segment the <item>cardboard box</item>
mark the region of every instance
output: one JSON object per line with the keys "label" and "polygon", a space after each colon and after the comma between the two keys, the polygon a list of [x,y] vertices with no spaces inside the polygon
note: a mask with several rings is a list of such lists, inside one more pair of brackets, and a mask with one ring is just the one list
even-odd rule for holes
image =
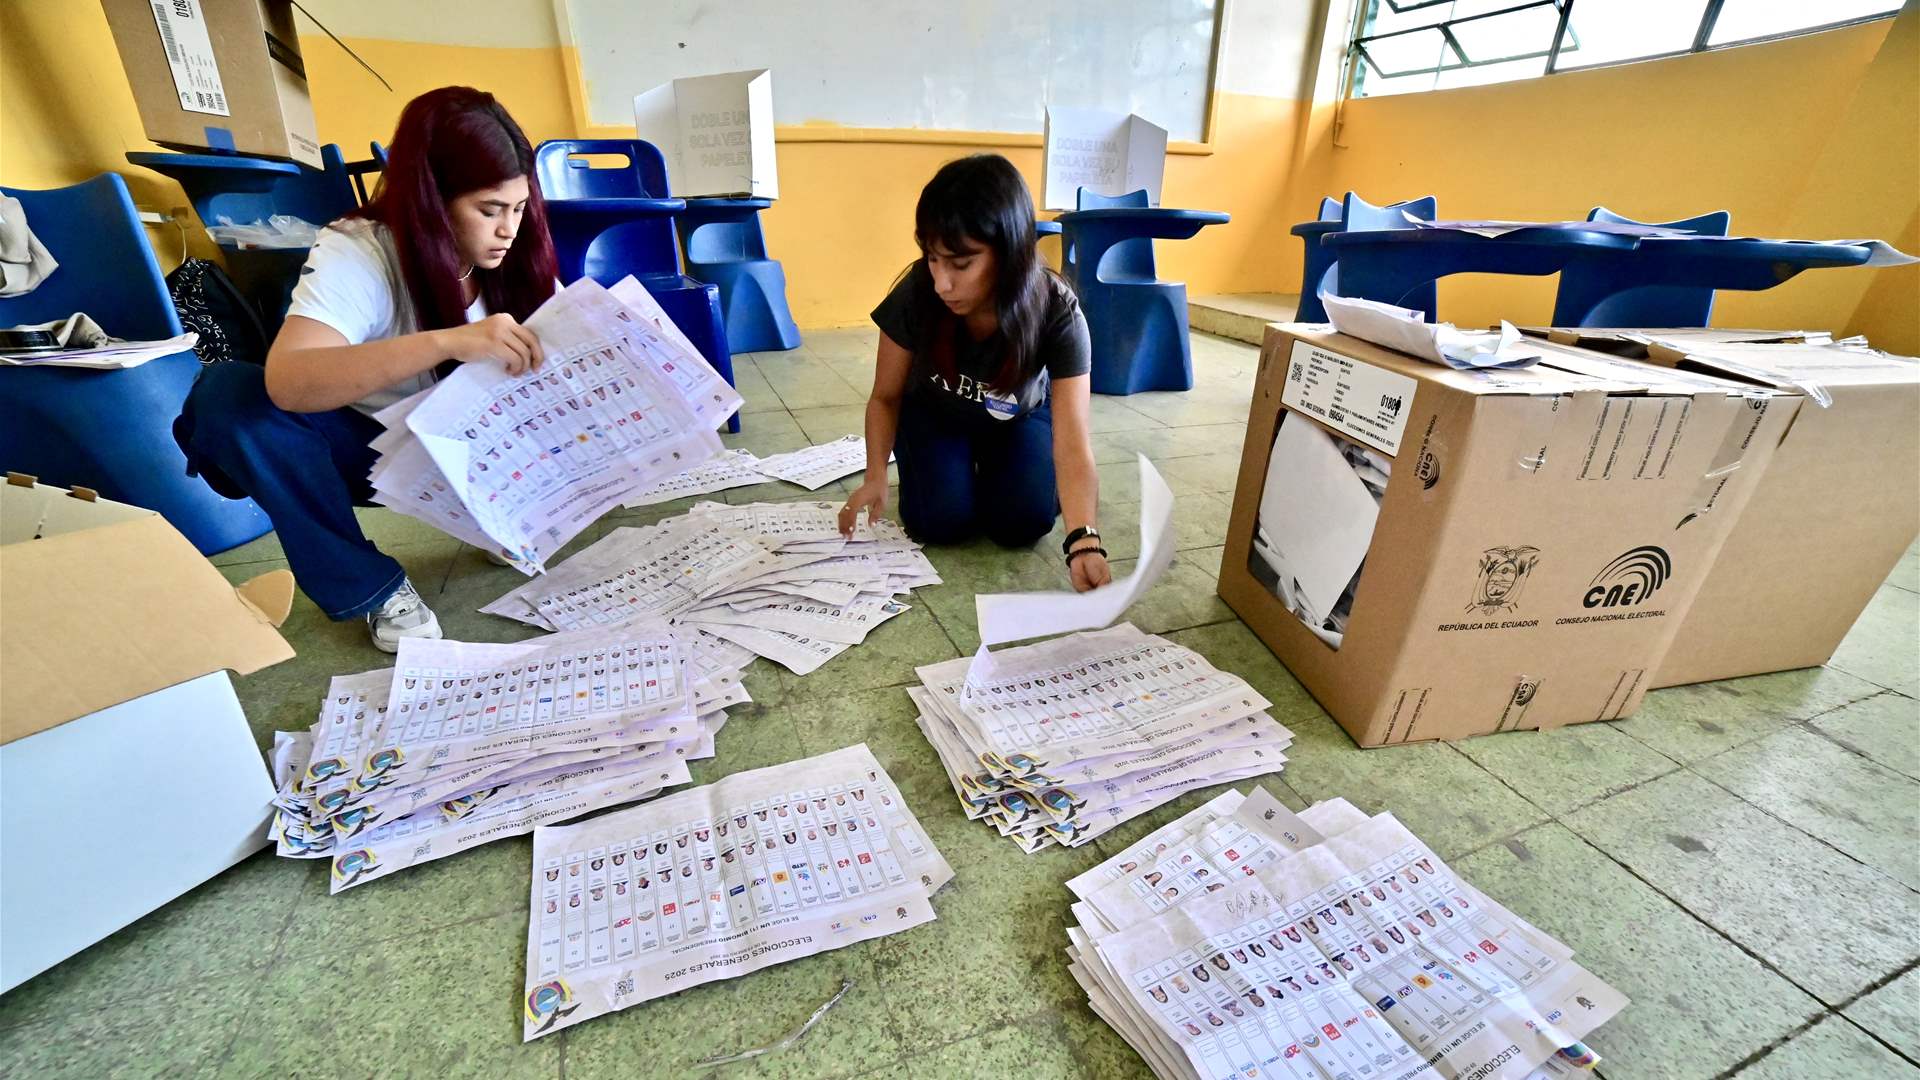
{"label": "cardboard box", "polygon": [[[1267,328],[1218,592],[1359,744],[1370,746],[1620,718],[1636,710],[1728,532],[1802,402],[1792,391],[1752,388],[1549,345],[1547,361],[1522,371],[1470,372],[1435,366],[1360,340],[1295,324]],[[1256,578],[1248,563],[1272,445],[1283,414],[1376,450],[1392,464],[1340,647],[1325,642]]]}
{"label": "cardboard box", "polygon": [[[274,788],[225,670],[247,673],[294,655],[276,629],[291,604],[292,575],[278,570],[235,588],[164,519],[149,511],[51,487],[11,473],[0,489],[0,803],[0,992],[10,988],[190,890],[263,846]],[[160,829],[151,828],[151,807],[173,806]]]}
{"label": "cardboard box", "polygon": [[1160,206],[1168,132],[1139,116],[1095,109],[1050,107],[1045,112],[1042,186],[1044,210],[1076,210],[1078,188],[1085,187],[1103,195],[1121,195],[1145,188],[1151,205]]}
{"label": "cardboard box", "polygon": [[755,70],[678,79],[635,96],[634,107],[638,137],[657,146],[665,158],[670,187],[670,195],[682,197],[739,196],[778,198],[778,188],[770,69]]}
{"label": "cardboard box", "polygon": [[[1640,354],[1656,364],[1757,386],[1796,390],[1810,398],[1784,436],[1683,622],[1673,648],[1657,671],[1653,685],[1666,686],[1819,665],[1828,660],[1920,531],[1920,360],[1844,345],[1797,341],[1797,331],[1706,340],[1696,333],[1642,330]],[[1584,340],[1586,332],[1553,331],[1553,340]]]}
{"label": "cardboard box", "polygon": [[317,168],[322,167],[316,123],[290,0],[101,0],[148,138],[175,149],[227,151],[288,159]]}

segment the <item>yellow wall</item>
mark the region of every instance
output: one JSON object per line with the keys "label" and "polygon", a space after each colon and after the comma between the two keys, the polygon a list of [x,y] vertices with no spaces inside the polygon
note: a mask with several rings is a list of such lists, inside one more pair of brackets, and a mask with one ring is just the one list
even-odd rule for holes
{"label": "yellow wall", "polygon": [[[1920,13],[1911,7],[1898,19],[1760,45],[1506,84],[1348,102],[1338,148],[1328,138],[1313,147],[1281,209],[1297,221],[1319,195],[1354,191],[1375,202],[1433,193],[1444,217],[1537,220],[1580,218],[1596,203],[1644,220],[1668,220],[1717,209],[1729,209],[1735,234],[1810,238],[1880,237],[1915,251],[1920,202]],[[1767,292],[1719,294],[1716,325],[1821,328],[1868,333],[1878,345],[1910,353],[1920,351],[1920,268],[1809,271]],[[1544,321],[1551,312],[1555,279],[1472,275],[1442,281],[1440,317],[1465,325]]]}

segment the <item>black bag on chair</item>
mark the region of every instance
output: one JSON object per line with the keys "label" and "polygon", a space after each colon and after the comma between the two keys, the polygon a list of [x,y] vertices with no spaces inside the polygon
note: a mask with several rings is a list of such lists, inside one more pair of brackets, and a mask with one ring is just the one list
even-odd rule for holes
{"label": "black bag on chair", "polygon": [[264,365],[270,342],[257,311],[225,271],[215,263],[197,258],[188,258],[165,278],[184,331],[196,332],[200,339],[195,351],[203,364],[232,360]]}

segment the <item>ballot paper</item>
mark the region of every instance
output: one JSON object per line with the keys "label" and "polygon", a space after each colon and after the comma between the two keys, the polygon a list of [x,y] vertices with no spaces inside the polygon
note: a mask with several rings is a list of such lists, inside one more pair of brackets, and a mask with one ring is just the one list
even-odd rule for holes
{"label": "ballot paper", "polygon": [[1138,455],[1141,496],[1140,554],[1132,574],[1087,592],[1045,591],[1010,594],[982,594],[976,596],[976,618],[982,646],[980,657],[987,658],[986,646],[1012,641],[1106,627],[1116,620],[1166,572],[1174,557],[1173,494],[1145,455]]}
{"label": "ballot paper", "polygon": [[920,926],[936,918],[929,900],[954,874],[867,746],[858,746],[750,772],[576,825],[535,830],[523,1017],[526,1041],[681,990]]}
{"label": "ballot paper", "polygon": [[1323,291],[1319,296],[1334,327],[1340,333],[1366,340],[1428,361],[1457,369],[1529,367],[1544,355],[1511,324],[1503,320],[1498,331],[1462,331],[1450,323],[1427,323],[1422,312],[1371,300],[1338,297]]}
{"label": "ballot paper", "polygon": [[769,479],[757,470],[758,458],[749,451],[741,449],[731,449],[662,480],[628,498],[625,505],[631,509],[668,502],[682,498],[714,493],[728,489],[765,483]]}
{"label": "ballot paper", "polygon": [[277,793],[270,835],[283,857],[331,859],[334,893],[399,870],[600,808],[643,799],[688,780],[686,762],[711,756],[728,707],[751,701],[738,676],[751,654],[721,641],[656,622],[639,621],[506,645],[404,638],[394,667],[333,678],[313,729],[276,733],[273,764]]}
{"label": "ballot paper", "polygon": [[892,521],[857,522],[850,536],[839,533],[839,503],[806,501],[734,505],[701,501],[683,514],[643,527],[620,527],[540,576],[519,585],[480,610],[546,629],[565,631],[615,626],[636,618],[663,620],[806,674],[864,640],[876,627],[911,609],[897,598],[941,579],[918,546]]}
{"label": "ballot paper", "polygon": [[1694,237],[1698,235],[1688,230],[1629,222],[1581,221],[1535,222],[1502,220],[1424,220],[1402,211],[1408,227],[1427,230],[1461,232],[1492,238],[1519,231],[1534,230],[1562,232],[1590,232],[1640,238],[1661,237]]}
{"label": "ballot paper", "polygon": [[1338,438],[1300,414],[1284,413],[1275,436],[1257,516],[1259,535],[1255,553],[1268,560],[1294,602],[1290,605],[1310,626],[1324,623],[1360,569],[1372,539],[1379,511],[1377,502],[1340,449]]}
{"label": "ballot paper", "polygon": [[[1574,1075],[1599,1059],[1581,1040],[1626,1005],[1624,997],[1575,963],[1570,950],[1472,887],[1388,813],[1370,818],[1342,800],[1317,804],[1294,816],[1257,788],[1251,797],[1217,798],[1070,882],[1078,925],[1069,926],[1069,970],[1087,993],[1088,1003],[1163,1078],[1314,1080],[1334,1076],[1403,1080],[1419,1077],[1539,1078]],[[1178,895],[1151,905],[1172,883]]]}
{"label": "ballot paper", "polygon": [[868,464],[864,436],[849,434],[837,440],[789,453],[775,455],[762,459],[755,468],[766,476],[794,483],[813,491],[837,479],[864,470]]}
{"label": "ballot paper", "polygon": [[997,653],[990,673],[964,658],[919,668],[922,686],[908,689],[923,733],[934,747],[967,817],[986,823],[1028,854],[1053,845],[1077,846],[1192,789],[1280,771],[1292,735],[1265,712],[1270,704],[1240,678],[1218,670],[1191,650],[1123,623],[1107,630],[1083,632]]}
{"label": "ballot paper", "polygon": [[[546,351],[542,368],[515,376],[490,363],[465,364],[435,385],[376,416],[389,430],[372,443],[382,454],[371,475],[376,501],[435,525],[465,541],[499,551],[527,574],[539,572],[550,554],[623,501],[723,450],[713,428],[740,407],[740,397],[699,357],[589,278],[557,292],[526,321]],[[643,291],[622,288],[630,300],[650,302]]]}

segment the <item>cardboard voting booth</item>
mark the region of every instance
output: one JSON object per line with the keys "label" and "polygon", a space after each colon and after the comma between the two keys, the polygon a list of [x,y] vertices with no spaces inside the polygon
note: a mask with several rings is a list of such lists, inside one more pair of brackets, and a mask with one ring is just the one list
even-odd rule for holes
{"label": "cardboard voting booth", "polygon": [[1792,331],[1646,330],[1541,330],[1553,340],[1635,357],[1656,365],[1742,384],[1803,392],[1810,398],[1789,428],[1681,626],[1676,642],[1654,678],[1657,687],[1820,665],[1829,659],[1920,531],[1920,360]]}
{"label": "cardboard voting booth", "polygon": [[1145,188],[1151,206],[1160,206],[1168,132],[1137,115],[1085,108],[1049,107],[1045,115],[1043,165],[1042,170],[1043,210],[1076,210],[1078,189],[1082,187],[1104,195],[1117,196]]}
{"label": "cardboard voting booth", "polygon": [[[1638,709],[1723,544],[1803,402],[1798,390],[1738,385],[1542,343],[1545,359],[1529,369],[1464,371],[1425,362],[1362,340],[1297,324],[1269,326],[1261,356],[1218,592],[1362,747],[1621,718]],[[1352,580],[1352,606],[1336,645],[1279,597],[1254,548],[1257,530],[1279,547],[1297,594],[1334,596]],[[1384,489],[1380,500],[1326,494],[1357,455]],[[1334,451],[1297,448],[1286,435],[1293,432],[1336,440]],[[1288,470],[1320,469],[1321,477],[1273,476],[1269,464],[1283,453]],[[1327,536],[1343,538],[1345,553],[1324,551]],[[1288,549],[1293,535],[1308,537],[1315,547]]]}
{"label": "cardboard voting booth", "polygon": [[678,79],[634,97],[637,137],[658,147],[665,158],[671,191],[665,194],[682,197],[740,196],[778,198],[770,70],[763,69]]}
{"label": "cardboard voting booth", "polygon": [[[274,788],[226,671],[251,672],[294,655],[275,628],[288,612],[294,582],[283,569],[234,587],[159,514],[11,475],[0,486],[0,881],[0,992],[12,987],[202,883],[262,847]],[[139,800],[161,789],[174,809],[157,832]]]}
{"label": "cardboard voting booth", "polygon": [[227,151],[284,158],[317,168],[322,167],[316,122],[290,0],[169,0],[165,4],[134,0],[103,0],[103,6],[147,136],[157,143],[177,149]]}

